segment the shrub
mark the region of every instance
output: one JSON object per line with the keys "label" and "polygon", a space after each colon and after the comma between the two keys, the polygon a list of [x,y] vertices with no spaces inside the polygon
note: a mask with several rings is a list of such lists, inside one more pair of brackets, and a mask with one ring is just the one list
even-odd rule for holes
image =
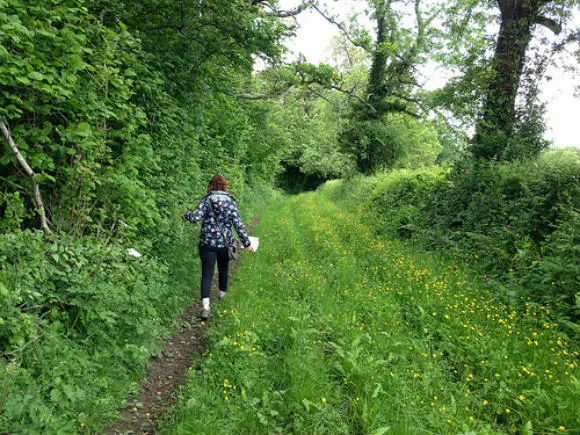
{"label": "shrub", "polygon": [[[522,286],[530,295],[561,308],[557,311],[566,313],[575,321],[580,321],[580,212],[572,210],[568,219],[564,220],[552,234],[548,236],[546,242],[542,247],[541,255],[530,259],[522,265]],[[577,326],[575,332],[580,332]]]}
{"label": "shrub", "polygon": [[[0,367],[0,398],[0,429],[21,430],[27,432],[74,433],[81,423],[98,430],[107,418],[111,418],[123,398],[134,388],[151,354],[160,344],[158,340],[170,331],[187,299],[190,286],[168,286],[168,266],[144,253],[140,258],[129,256],[124,246],[106,246],[88,238],[80,239],[62,236],[53,243],[47,243],[41,232],[27,230],[0,235],[0,354],[3,358]],[[181,256],[179,262],[186,263],[188,258]]]}
{"label": "shrub", "polygon": [[423,209],[430,192],[434,186],[441,182],[443,171],[436,169],[429,170],[398,170],[375,177],[376,183],[372,191],[372,201],[379,214],[379,219],[384,226],[384,230],[391,232],[396,232],[400,235],[410,235],[418,228],[424,226],[424,218]]}

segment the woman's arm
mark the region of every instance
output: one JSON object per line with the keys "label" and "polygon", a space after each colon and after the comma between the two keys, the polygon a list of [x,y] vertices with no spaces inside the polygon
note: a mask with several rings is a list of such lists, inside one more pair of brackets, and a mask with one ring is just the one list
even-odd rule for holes
{"label": "woman's arm", "polygon": [[207,204],[205,197],[200,202],[195,210],[196,211],[186,211],[184,218],[192,223],[196,223],[203,219],[205,217]]}
{"label": "woman's arm", "polygon": [[239,212],[237,204],[232,197],[231,216],[231,221],[235,229],[238,234],[243,247],[246,248],[250,247],[251,243],[249,239],[248,233],[242,220]]}

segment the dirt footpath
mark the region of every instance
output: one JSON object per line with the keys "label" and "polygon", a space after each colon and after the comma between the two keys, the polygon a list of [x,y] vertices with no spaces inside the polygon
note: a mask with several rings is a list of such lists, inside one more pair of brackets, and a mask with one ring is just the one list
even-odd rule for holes
{"label": "dirt footpath", "polygon": [[[160,418],[176,399],[176,394],[185,382],[189,368],[194,364],[196,359],[203,351],[205,333],[211,322],[202,322],[200,318],[201,308],[197,300],[180,315],[181,326],[174,336],[168,340],[161,355],[152,357],[149,368],[145,376],[140,395],[130,400],[132,404],[120,410],[120,420],[105,430],[106,435],[134,434],[139,435],[152,435],[156,433],[157,423]],[[218,300],[217,271],[211,289],[211,299],[215,304]],[[234,277],[236,268],[239,264],[239,260],[230,262],[230,280]],[[250,233],[260,219],[254,218],[247,228]],[[196,293],[200,289],[191,289]]]}

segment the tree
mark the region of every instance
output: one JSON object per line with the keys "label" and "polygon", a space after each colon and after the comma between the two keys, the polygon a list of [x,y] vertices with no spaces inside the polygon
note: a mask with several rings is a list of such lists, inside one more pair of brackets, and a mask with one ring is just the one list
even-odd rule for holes
{"label": "tree", "polygon": [[[251,115],[251,110],[236,97],[237,90],[251,75],[254,56],[266,57],[275,62],[283,50],[280,40],[293,26],[279,22],[283,12],[244,0],[181,1],[177,4],[163,0],[93,0],[85,9],[83,0],[66,0],[57,8],[48,7],[46,0],[9,0],[0,12],[0,79],[0,117],[14,143],[12,148],[7,140],[0,140],[0,220],[9,208],[23,210],[13,222],[28,228],[41,225],[45,232],[70,233],[80,236],[92,234],[106,241],[125,235],[145,235],[149,228],[159,233],[163,214],[171,214],[171,205],[189,198],[201,179],[222,165],[241,187],[253,170],[252,179],[273,179],[276,163],[265,167],[249,164],[248,159],[261,153],[251,150],[264,144],[253,140],[253,133],[262,127]],[[22,165],[13,149],[18,149],[26,166]]]}
{"label": "tree", "polygon": [[404,21],[402,12],[395,7],[398,2],[394,0],[370,0],[369,5],[372,12],[371,16],[376,23],[376,34],[374,43],[367,46],[372,60],[368,75],[367,90],[364,101],[358,101],[353,104],[351,124],[347,127],[341,137],[344,150],[354,155],[360,172],[367,173],[381,166],[392,166],[402,152],[391,139],[386,123],[395,118],[388,117],[389,114],[405,114],[412,117],[418,117],[418,99],[413,96],[418,86],[415,74],[415,67],[425,60],[423,55],[430,50],[433,29],[431,25],[442,9],[436,9],[428,17],[424,17],[420,0],[413,1],[414,30],[400,24]]}
{"label": "tree", "polygon": [[[131,101],[135,89],[134,80],[138,70],[145,83],[150,76],[145,67],[140,69],[138,41],[117,23],[112,29],[105,28],[75,0],[68,1],[58,8],[48,8],[44,0],[16,1],[9,2],[0,12],[0,24],[5,30],[0,35],[0,116],[6,127],[4,137],[12,139],[21,156],[11,150],[10,140],[0,142],[3,152],[0,161],[1,190],[7,193],[14,189],[18,192],[34,191],[33,199],[22,202],[26,210],[36,209],[46,234],[49,219],[54,232],[64,231],[79,235],[112,226],[119,219],[129,225],[154,227],[156,213],[145,193],[140,173],[148,173],[155,165],[149,136],[143,131],[144,117],[143,110]],[[27,213],[22,224],[26,227],[36,227],[36,213]]]}
{"label": "tree", "polygon": [[476,133],[471,147],[474,157],[488,160],[504,158],[517,122],[516,115],[516,99],[526,59],[526,51],[531,40],[534,28],[538,25],[544,25],[557,34],[561,32],[562,24],[571,13],[571,6],[574,2],[565,1],[531,0],[496,0],[500,13],[500,27],[491,67],[491,77],[486,94],[484,106],[476,126]]}

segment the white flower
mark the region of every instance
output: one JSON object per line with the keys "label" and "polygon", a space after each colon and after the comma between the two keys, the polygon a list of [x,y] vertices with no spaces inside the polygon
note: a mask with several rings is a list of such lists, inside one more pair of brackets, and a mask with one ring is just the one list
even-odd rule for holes
{"label": "white flower", "polygon": [[135,250],[136,249],[130,248],[127,251],[129,255],[139,258],[140,257],[142,257],[142,254]]}

